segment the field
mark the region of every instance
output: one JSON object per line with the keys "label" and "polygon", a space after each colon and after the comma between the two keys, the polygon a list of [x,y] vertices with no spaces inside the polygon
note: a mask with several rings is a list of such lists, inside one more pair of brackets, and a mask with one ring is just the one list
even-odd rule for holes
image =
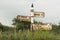
{"label": "field", "polygon": [[23,32],[0,32],[0,40],[60,40],[60,34],[58,33],[57,33],[50,31],[45,31],[47,30],[43,31],[39,30],[32,32],[28,30],[24,30]]}
{"label": "field", "polygon": [[8,27],[4,26],[1,25],[0,28],[0,40],[60,40],[60,25],[52,25],[52,30],[40,30],[32,31],[28,29],[23,29],[22,32],[20,28],[20,30],[15,30],[17,29],[13,28],[6,26]]}

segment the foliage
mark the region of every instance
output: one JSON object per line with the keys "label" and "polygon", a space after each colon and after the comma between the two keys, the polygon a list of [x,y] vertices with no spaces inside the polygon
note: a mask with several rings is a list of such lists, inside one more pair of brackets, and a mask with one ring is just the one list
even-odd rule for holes
{"label": "foliage", "polygon": [[55,33],[54,32],[46,31],[38,31],[32,32],[28,30],[24,30],[23,32],[0,32],[0,40],[60,40],[60,34],[55,35]]}
{"label": "foliage", "polygon": [[2,31],[3,30],[3,26],[0,22],[0,31]]}
{"label": "foliage", "polygon": [[[11,27],[5,26],[4,25],[0,24],[0,29],[1,29],[1,26],[3,28],[3,31],[0,31],[0,40],[60,40],[60,25],[52,25],[53,26],[53,29],[51,31],[45,30],[43,32],[42,30],[38,30],[33,32],[29,30],[24,30],[21,32],[20,30],[19,32],[13,31],[15,29]],[[18,30],[20,29],[20,25],[22,27],[22,26],[24,27],[22,24],[24,24],[25,25],[28,24],[28,22],[21,21],[20,24],[19,23],[17,23],[17,26],[19,26],[19,27],[17,28]],[[18,28],[19,28],[19,29]],[[23,29],[23,28],[22,29]]]}
{"label": "foliage", "polygon": [[34,23],[37,24],[43,24],[41,25],[45,24],[42,22],[38,22],[34,20]]}
{"label": "foliage", "polygon": [[16,18],[14,18],[13,21],[13,25],[17,26],[16,27],[16,30],[22,29],[20,30],[26,29],[30,29],[30,25],[31,23],[27,21],[21,21]]}
{"label": "foliage", "polygon": [[[17,17],[16,19],[14,18],[13,22],[16,27],[16,29],[17,30],[21,29],[24,31],[21,31],[17,32],[14,30],[15,28],[13,28],[8,26],[2,25],[0,22],[0,40],[60,40],[60,24],[58,25],[52,25],[53,29],[51,31],[45,30],[41,31],[43,30],[37,30],[33,32],[29,30],[24,30],[23,29],[30,29],[30,27],[29,27],[31,23],[26,21],[21,21],[17,20]],[[41,22],[41,24],[42,24],[42,23]]]}
{"label": "foliage", "polygon": [[0,23],[0,31],[4,32],[7,31],[14,31],[15,28],[3,25]]}
{"label": "foliage", "polygon": [[52,25],[52,29],[53,27],[52,32],[55,32],[55,34],[60,34],[60,25]]}

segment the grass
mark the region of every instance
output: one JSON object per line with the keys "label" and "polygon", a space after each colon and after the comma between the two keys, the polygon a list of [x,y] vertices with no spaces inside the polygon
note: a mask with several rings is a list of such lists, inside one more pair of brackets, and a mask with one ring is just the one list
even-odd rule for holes
{"label": "grass", "polygon": [[60,34],[57,33],[56,35],[54,32],[48,31],[38,31],[32,32],[28,30],[26,32],[26,30],[22,32],[0,32],[0,40],[60,40]]}

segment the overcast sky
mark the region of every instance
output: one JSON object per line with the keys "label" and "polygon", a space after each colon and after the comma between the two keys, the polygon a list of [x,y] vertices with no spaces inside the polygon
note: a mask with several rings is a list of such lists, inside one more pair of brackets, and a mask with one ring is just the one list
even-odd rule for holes
{"label": "overcast sky", "polygon": [[0,0],[0,22],[5,25],[11,25],[12,23],[12,19],[18,15],[30,15],[31,4],[32,4],[33,2],[34,6],[35,11],[41,12],[39,11],[45,12],[45,17],[43,18],[38,17],[36,20],[44,22],[52,23],[56,23],[60,22],[60,0]]}

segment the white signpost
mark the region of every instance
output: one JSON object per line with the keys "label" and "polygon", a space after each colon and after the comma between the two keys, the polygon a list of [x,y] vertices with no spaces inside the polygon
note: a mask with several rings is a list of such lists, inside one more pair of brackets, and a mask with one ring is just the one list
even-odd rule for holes
{"label": "white signpost", "polygon": [[32,31],[33,29],[34,17],[38,17],[36,16],[41,17],[45,17],[45,13],[43,12],[36,12],[34,11],[34,7],[32,3],[31,10],[31,27]]}
{"label": "white signpost", "polygon": [[45,13],[43,12],[36,12],[34,11],[34,7],[32,3],[31,10],[31,23],[34,23],[34,17],[38,17],[36,16],[41,17],[45,17]]}
{"label": "white signpost", "polygon": [[34,16],[45,17],[45,13],[43,12],[34,12]]}

